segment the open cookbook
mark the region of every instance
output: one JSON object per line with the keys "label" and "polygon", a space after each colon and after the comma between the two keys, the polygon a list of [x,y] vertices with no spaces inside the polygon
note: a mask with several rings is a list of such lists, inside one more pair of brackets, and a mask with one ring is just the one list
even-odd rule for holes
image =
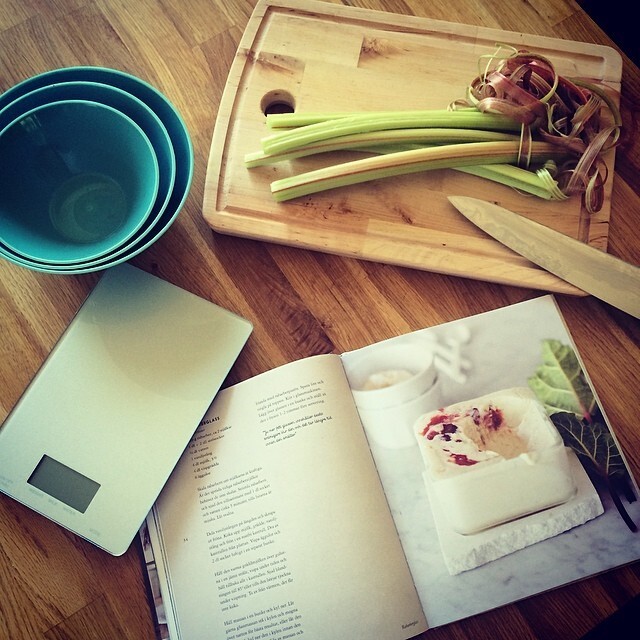
{"label": "open cookbook", "polygon": [[161,638],[242,640],[307,638],[403,640],[423,632],[639,559],[640,545],[638,491],[552,295],[545,296],[398,337],[339,355],[319,355],[291,363],[219,391],[141,530]]}

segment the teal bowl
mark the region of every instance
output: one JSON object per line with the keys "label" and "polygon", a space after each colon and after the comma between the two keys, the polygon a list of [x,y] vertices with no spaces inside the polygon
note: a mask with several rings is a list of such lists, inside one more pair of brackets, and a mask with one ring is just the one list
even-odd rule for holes
{"label": "teal bowl", "polygon": [[68,265],[56,266],[28,259],[14,252],[10,249],[0,244],[0,257],[7,261],[24,268],[34,271],[48,274],[69,275],[80,275],[100,271],[119,263],[126,261],[128,257],[118,258],[112,263],[90,264],[90,266],[79,266],[85,263],[78,263],[78,265]]}
{"label": "teal bowl", "polygon": [[[168,206],[174,188],[176,173],[175,152],[166,128],[157,115],[138,98],[120,89],[100,83],[84,82],[65,82],[35,89],[17,98],[0,110],[0,129],[22,113],[54,101],[67,100],[88,100],[109,106],[123,113],[136,123],[142,129],[149,139],[156,155],[159,167],[159,179],[158,194],[152,211],[139,230],[124,244],[104,256],[80,263],[84,268],[107,261],[121,255],[127,255],[131,249],[153,230]],[[76,263],[60,268],[61,269],[76,269]]]}
{"label": "teal bowl", "polygon": [[50,103],[27,111],[0,130],[0,243],[4,249],[26,259],[56,266],[95,259],[116,249],[128,240],[140,229],[151,213],[158,194],[159,178],[158,160],[148,137],[132,119],[113,108],[91,101],[69,100]]}
{"label": "teal bowl", "polygon": [[[134,256],[147,248],[168,230],[183,207],[191,186],[194,168],[193,148],[189,133],[180,114],[173,104],[157,89],[140,78],[119,70],[109,68],[92,66],[75,66],[51,70],[26,79],[0,94],[0,110],[19,97],[41,87],[67,82],[87,82],[100,83],[121,89],[140,100],[155,113],[166,128],[175,154],[176,172],[174,187],[165,210],[150,232],[116,260],[122,261]],[[116,263],[110,261],[109,266]]]}

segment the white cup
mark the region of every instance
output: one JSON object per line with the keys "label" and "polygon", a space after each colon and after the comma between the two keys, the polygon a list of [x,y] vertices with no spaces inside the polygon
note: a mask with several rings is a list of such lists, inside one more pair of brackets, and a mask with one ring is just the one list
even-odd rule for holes
{"label": "white cup", "polygon": [[397,343],[382,343],[353,354],[344,361],[345,369],[356,405],[366,432],[380,446],[395,449],[417,445],[412,429],[414,422],[421,413],[438,408],[441,401],[441,390],[434,361],[433,345],[428,342],[416,340]]}

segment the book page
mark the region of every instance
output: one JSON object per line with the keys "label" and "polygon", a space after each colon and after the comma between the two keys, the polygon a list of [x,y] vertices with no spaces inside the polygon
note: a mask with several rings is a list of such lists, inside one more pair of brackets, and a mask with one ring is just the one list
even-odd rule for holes
{"label": "book page", "polygon": [[339,356],[324,355],[292,363],[221,391],[198,428],[190,444],[156,504],[148,522],[161,577],[167,578],[170,589],[163,594],[166,609],[174,611],[172,638],[217,638],[221,640],[283,640],[291,638],[369,639],[373,636],[390,640],[410,638],[426,628],[420,604],[346,379]]}
{"label": "book page", "polygon": [[[517,397],[512,390],[530,390],[539,370],[545,373],[545,383],[552,391],[566,379],[555,357],[544,363],[543,345],[549,339],[580,356],[552,296],[541,297],[402,336],[341,355],[359,407],[362,421],[430,629],[456,621],[640,559],[640,532],[629,528],[615,506],[606,485],[567,444],[566,461],[559,446],[539,446],[533,453],[464,467],[461,472],[443,473],[443,479],[430,480],[416,433],[428,422],[419,418],[445,408],[489,398],[500,408],[504,399]],[[424,388],[413,384],[421,378],[417,374],[405,383],[364,393],[360,391],[365,362],[373,362],[377,370],[388,369],[398,380],[402,367],[412,367],[415,357],[430,365]],[[640,526],[640,501],[619,496],[630,519]],[[596,394],[603,416],[583,429],[606,429],[615,438]],[[508,505],[516,511],[506,520],[499,510]],[[536,413],[535,431],[549,428]],[[454,458],[457,446],[452,436],[446,444]],[[637,488],[629,474],[629,489],[637,496]],[[592,387],[583,363],[579,362],[588,384]],[[575,368],[570,370],[572,380],[577,380]],[[570,483],[571,494],[563,495]]]}

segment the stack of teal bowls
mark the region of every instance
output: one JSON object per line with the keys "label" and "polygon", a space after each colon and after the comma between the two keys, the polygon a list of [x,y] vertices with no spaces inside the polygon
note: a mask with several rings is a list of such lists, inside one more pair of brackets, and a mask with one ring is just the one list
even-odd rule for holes
{"label": "stack of teal bowls", "polygon": [[130,259],[150,246],[171,226],[186,200],[193,176],[193,148],[185,123],[176,109],[164,95],[143,80],[118,70],[84,66],[57,69],[24,80],[0,95],[0,257],[28,269],[55,274],[79,274],[102,270]]}

